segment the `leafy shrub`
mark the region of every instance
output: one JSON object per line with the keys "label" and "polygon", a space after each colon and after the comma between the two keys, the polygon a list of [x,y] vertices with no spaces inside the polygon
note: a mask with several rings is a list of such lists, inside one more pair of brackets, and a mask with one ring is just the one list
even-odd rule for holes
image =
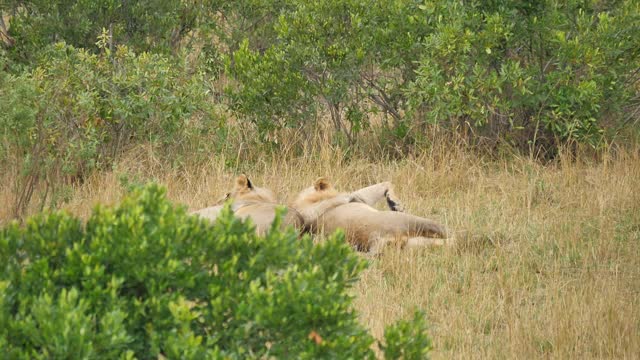
{"label": "leafy shrub", "polygon": [[397,359],[401,358],[405,360],[414,359],[426,359],[431,346],[431,342],[424,332],[426,325],[424,322],[424,314],[420,312],[416,312],[410,321],[401,320],[385,329],[385,335],[386,345],[382,346],[384,353],[386,359]]}
{"label": "leafy shrub", "polygon": [[[0,144],[3,153],[15,155],[13,161],[21,176],[17,176],[15,215],[19,216],[24,212],[38,183],[44,180],[48,186],[55,186],[64,178],[74,180],[82,179],[89,171],[107,166],[129,144],[146,140],[175,148],[185,144],[192,135],[210,127],[207,122],[203,122],[195,115],[208,112],[207,85],[200,72],[190,73],[163,56],[146,53],[136,54],[125,46],[118,46],[113,53],[107,46],[108,35],[104,32],[98,42],[103,51],[98,55],[59,42],[43,50],[37,68],[18,75],[3,74],[0,81]],[[45,189],[45,193],[55,193],[54,189]]]}
{"label": "leafy shrub", "polygon": [[[153,51],[186,63],[184,53],[194,53],[206,79],[222,79],[226,85],[226,98],[211,97],[211,101],[224,103],[242,120],[255,124],[262,140],[270,140],[270,133],[281,128],[313,125],[327,113],[336,131],[352,145],[373,121],[383,127],[381,134],[392,136],[390,144],[414,145],[430,124],[474,135],[471,141],[490,139],[492,143],[505,142],[522,149],[555,148],[566,142],[580,142],[597,146],[605,136],[611,138],[638,119],[638,87],[640,60],[640,5],[634,0],[606,1],[493,1],[335,0],[316,2],[296,0],[186,1],[148,0],[123,4],[118,1],[95,2],[25,1],[11,0],[2,9],[12,18],[9,30],[15,41],[8,53],[29,66],[44,64],[38,60],[53,43],[63,40],[89,54],[114,52],[113,39],[131,49]],[[109,36],[108,41],[94,43],[102,28]],[[111,69],[107,61],[93,70],[98,73]],[[133,111],[142,110],[133,100]],[[179,129],[180,120],[172,118]]]}
{"label": "leafy shrub", "polygon": [[[408,126],[423,130],[428,123],[472,132],[477,138],[504,140],[525,150],[529,145],[553,147],[569,140],[597,145],[604,135],[611,135],[632,121],[636,110],[640,61],[640,7],[637,1],[626,0],[613,2],[549,1],[460,2],[455,0],[418,2],[406,0],[395,1],[334,0],[322,2],[290,1],[285,7],[278,2],[271,4],[278,17],[271,16],[271,24],[261,23],[261,29],[272,28],[261,44],[232,48],[238,66],[228,72],[240,83],[231,97],[233,108],[245,110],[242,115],[260,117],[265,107],[301,110],[307,107],[309,97],[317,97],[338,131],[343,132],[352,140],[369,124],[371,116],[380,113],[393,120],[382,122],[399,137],[420,137],[419,133],[408,133]],[[297,86],[295,91],[278,89],[281,79],[293,79],[285,87]],[[266,75],[256,77],[254,71],[259,68]],[[284,111],[279,117],[290,115]]]}
{"label": "leafy shrub", "polygon": [[402,102],[401,89],[413,78],[417,49],[421,47],[420,36],[423,32],[420,19],[410,14],[417,9],[415,2],[405,1],[332,0],[321,2],[289,1],[285,7],[277,1],[270,5],[279,16],[272,16],[271,23],[261,24],[261,28],[270,29],[269,34],[256,44],[246,41],[233,51],[228,72],[240,85],[230,89],[232,108],[245,116],[256,118],[264,117],[264,107],[270,108],[268,113],[280,122],[284,119],[304,126],[305,112],[314,113],[318,105],[309,99],[316,100],[329,115],[336,130],[353,142],[359,133],[368,127],[370,114],[384,112],[399,122]]}
{"label": "leafy shrub", "polygon": [[[294,230],[280,231],[277,223],[265,237],[256,236],[252,226],[233,217],[228,208],[215,224],[187,215],[183,208],[175,208],[165,199],[164,190],[152,185],[135,191],[116,208],[97,207],[86,224],[62,212],[29,218],[24,227],[12,223],[0,232],[0,345],[8,358],[62,358],[66,357],[107,358],[156,358],[161,354],[170,358],[373,358],[371,347],[374,340],[358,323],[348,291],[365,264],[337,234],[317,246],[307,236],[299,240]],[[387,331],[385,346],[391,357],[414,358],[424,356],[429,344],[425,337],[423,324],[416,320],[411,323],[402,322]]]}
{"label": "leafy shrub", "polygon": [[413,110],[419,109],[428,122],[473,128],[485,137],[541,142],[546,146],[556,146],[556,141],[576,140],[594,145],[600,141],[605,130],[614,131],[625,124],[624,109],[634,105],[632,101],[637,92],[635,85],[638,79],[640,35],[640,6],[634,1],[607,3],[576,1],[547,1],[525,4],[518,1],[475,3],[463,7],[453,1],[445,1],[422,7],[424,15],[432,19],[434,30],[424,40],[425,46],[417,71],[417,76],[409,91]]}
{"label": "leafy shrub", "polygon": [[248,41],[244,41],[234,53],[232,58],[227,59],[226,72],[237,79],[239,84],[227,88],[226,92],[230,98],[231,110],[241,115],[256,124],[260,135],[264,136],[271,130],[292,126],[296,126],[313,116],[315,111],[313,94],[308,91],[309,85],[306,80],[296,69],[292,69],[290,60],[286,58],[285,53],[275,48],[271,48],[261,55],[256,51],[250,49]]}
{"label": "leafy shrub", "polygon": [[76,47],[82,47],[90,51],[97,50],[94,43],[102,28],[111,29],[112,36],[120,43],[126,44],[137,51],[157,51],[166,52],[176,49],[185,35],[198,26],[199,17],[207,15],[208,2],[179,2],[167,0],[147,0],[131,2],[124,2],[116,0],[91,1],[7,0],[0,10],[7,10],[12,15],[10,33],[16,42],[12,51],[17,59],[33,61],[39,50],[53,43],[63,41]]}

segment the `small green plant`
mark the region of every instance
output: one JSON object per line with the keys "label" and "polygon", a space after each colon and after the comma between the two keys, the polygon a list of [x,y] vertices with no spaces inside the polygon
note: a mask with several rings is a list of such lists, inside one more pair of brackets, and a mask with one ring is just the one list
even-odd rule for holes
{"label": "small green plant", "polygon": [[409,320],[401,320],[385,329],[384,337],[386,344],[381,346],[384,351],[385,359],[393,359],[416,360],[428,358],[428,353],[431,349],[431,342],[425,332],[426,325],[424,321],[424,314],[419,311],[413,314],[413,319]]}
{"label": "small green plant", "polygon": [[[170,358],[373,358],[373,338],[358,322],[348,291],[365,265],[337,233],[316,246],[308,236],[299,239],[295,230],[280,231],[277,222],[265,237],[257,236],[251,224],[234,218],[228,207],[215,224],[188,215],[183,208],[174,206],[166,200],[164,190],[152,185],[137,188],[117,207],[97,207],[86,223],[64,213],[43,214],[29,219],[23,227],[15,222],[0,231],[0,343],[7,358],[133,358],[154,359],[161,355]],[[391,358],[424,355],[428,345],[422,324],[415,322],[410,325],[402,323],[388,331],[385,342]]]}

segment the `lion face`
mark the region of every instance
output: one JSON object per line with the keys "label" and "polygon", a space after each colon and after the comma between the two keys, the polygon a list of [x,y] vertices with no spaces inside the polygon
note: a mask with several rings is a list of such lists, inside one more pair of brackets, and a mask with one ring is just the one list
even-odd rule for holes
{"label": "lion face", "polygon": [[223,203],[229,199],[236,200],[250,201],[257,202],[276,203],[277,201],[275,194],[270,189],[255,187],[245,174],[241,174],[237,179],[233,190],[225,195],[222,199],[219,200],[219,203]]}

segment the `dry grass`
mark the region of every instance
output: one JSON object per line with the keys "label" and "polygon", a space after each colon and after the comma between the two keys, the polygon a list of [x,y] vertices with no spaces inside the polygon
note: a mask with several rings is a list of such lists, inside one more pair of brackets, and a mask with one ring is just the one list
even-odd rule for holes
{"label": "dry grass", "polygon": [[[258,160],[240,169],[230,168],[228,159],[214,158],[207,164],[190,171],[168,170],[155,160],[154,153],[144,148],[131,154],[112,172],[95,175],[74,191],[71,200],[63,208],[86,217],[95,203],[113,203],[124,195],[118,179],[122,173],[142,180],[154,179],[167,187],[170,198],[193,209],[206,207],[227,190],[237,172],[247,172],[255,184],[272,188],[286,201],[298,190],[309,185],[319,175],[329,176],[340,189],[348,190],[391,179],[408,212],[440,220],[453,229],[467,231],[455,248],[414,251],[389,250],[366,270],[353,291],[362,322],[380,338],[385,325],[407,316],[416,308],[427,312],[435,358],[634,358],[640,354],[640,183],[640,155],[638,151],[605,156],[597,161],[561,161],[547,166],[522,158],[487,161],[462,150],[441,146],[414,157],[395,162],[373,162],[360,159],[348,159],[343,152],[328,147],[309,149],[301,157],[289,153],[282,162]],[[8,204],[11,198],[10,188],[0,190],[0,202]],[[8,218],[7,209],[0,209],[0,222]]]}

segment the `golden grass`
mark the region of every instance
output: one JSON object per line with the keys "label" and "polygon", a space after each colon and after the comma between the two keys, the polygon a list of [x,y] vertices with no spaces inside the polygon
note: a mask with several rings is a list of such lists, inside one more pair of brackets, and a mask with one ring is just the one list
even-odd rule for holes
{"label": "golden grass", "polygon": [[[63,208],[86,218],[95,203],[114,203],[124,195],[118,179],[121,173],[142,180],[153,179],[167,187],[170,198],[195,210],[209,205],[229,188],[238,172],[247,172],[255,184],[271,188],[286,201],[320,175],[329,177],[339,189],[350,190],[385,180],[392,180],[408,212],[436,219],[454,229],[468,232],[454,248],[405,251],[390,249],[365,271],[353,291],[361,320],[378,338],[382,337],[384,326],[419,309],[426,311],[434,345],[433,358],[635,358],[640,352],[640,156],[638,151],[622,152],[591,161],[570,161],[563,159],[545,166],[526,158],[513,157],[502,160],[486,160],[460,149],[441,146],[412,157],[393,162],[378,162],[349,158],[342,151],[328,147],[309,149],[297,157],[292,150],[279,162],[258,159],[239,168],[226,166],[234,160],[214,156],[207,164],[191,170],[169,170],[157,161],[149,148],[140,148],[118,164],[114,171],[94,175],[73,191],[72,199]],[[7,204],[12,200],[9,187],[0,190],[0,202]],[[0,222],[8,218],[7,205],[0,210]]]}

